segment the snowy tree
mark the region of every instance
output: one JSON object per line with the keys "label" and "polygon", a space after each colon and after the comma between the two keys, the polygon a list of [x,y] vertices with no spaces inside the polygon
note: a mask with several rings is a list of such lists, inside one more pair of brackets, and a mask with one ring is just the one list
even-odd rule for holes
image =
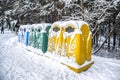
{"label": "snowy tree", "polygon": [[[83,20],[89,23],[93,36],[93,45],[98,48],[98,47],[102,46],[103,49],[107,44],[107,48],[108,52],[112,47],[113,49],[117,46],[120,46],[116,44],[116,40],[120,41],[119,40],[119,23],[118,25],[120,18],[119,20],[120,8],[120,0],[16,0],[1,0],[0,3],[0,15],[2,18],[4,14],[9,13],[12,18],[15,19],[20,19],[22,24],[33,23],[48,22],[53,23],[54,21],[63,20],[69,19],[69,20],[73,19],[78,20]],[[106,43],[100,44],[99,43],[100,39],[102,36],[105,37],[105,42]],[[111,42],[111,38],[113,39]],[[106,38],[107,37],[108,35],[108,38]],[[112,31],[114,32],[111,32]],[[120,45],[120,42],[119,43]]]}

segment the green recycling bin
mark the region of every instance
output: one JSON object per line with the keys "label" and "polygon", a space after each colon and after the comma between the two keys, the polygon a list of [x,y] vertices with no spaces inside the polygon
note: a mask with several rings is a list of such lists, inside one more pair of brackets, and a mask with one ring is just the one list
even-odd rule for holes
{"label": "green recycling bin", "polygon": [[32,26],[30,30],[29,39],[29,41],[28,45],[31,46],[33,45],[33,39],[34,27]]}
{"label": "green recycling bin", "polygon": [[38,29],[34,28],[33,36],[33,40],[32,45],[35,49],[36,47],[36,34],[37,30]]}
{"label": "green recycling bin", "polygon": [[42,50],[44,54],[47,50],[48,40],[48,36],[47,32],[42,32],[41,35],[41,39],[42,45],[41,43],[42,47],[41,50]]}
{"label": "green recycling bin", "polygon": [[47,50],[48,42],[48,38],[49,30],[51,26],[52,25],[47,23],[41,24],[43,23],[39,24],[33,24],[30,30],[29,39],[29,46],[31,46],[35,48],[40,49],[44,54]]}
{"label": "green recycling bin", "polygon": [[51,25],[49,23],[46,28],[47,34],[48,35],[49,34],[49,30],[51,27]]}
{"label": "green recycling bin", "polygon": [[48,44],[48,40],[49,30],[51,26],[51,24],[47,23],[43,23],[42,26],[41,37],[41,41],[42,45],[41,43],[42,47],[41,50],[42,50],[44,54],[47,50]]}
{"label": "green recycling bin", "polygon": [[39,49],[41,49],[41,50],[44,54],[47,50],[48,42],[48,36],[49,30],[51,26],[51,24],[43,23],[45,24],[38,24],[36,27],[36,41],[35,45],[36,43],[35,47]]}
{"label": "green recycling bin", "polygon": [[36,28],[36,48],[42,49],[41,48],[41,37],[40,39],[41,35],[41,25],[39,24]]}
{"label": "green recycling bin", "polygon": [[36,33],[37,31],[36,26],[37,25],[33,24],[30,30],[29,37],[29,41],[28,45],[33,47],[36,48]]}

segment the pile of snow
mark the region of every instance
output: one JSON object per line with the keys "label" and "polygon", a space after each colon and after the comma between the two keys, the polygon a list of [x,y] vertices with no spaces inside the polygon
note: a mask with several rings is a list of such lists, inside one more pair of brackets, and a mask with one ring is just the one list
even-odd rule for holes
{"label": "pile of snow", "polygon": [[43,56],[38,55],[33,52],[28,51],[24,48],[20,46],[17,41],[16,35],[7,30],[5,30],[5,34],[0,34],[0,80],[120,80],[120,76],[119,78],[120,72],[120,60],[110,59],[100,57],[92,56],[93,60],[94,60],[94,64],[86,71],[79,74],[75,73],[65,66],[54,61],[53,61],[50,59]]}

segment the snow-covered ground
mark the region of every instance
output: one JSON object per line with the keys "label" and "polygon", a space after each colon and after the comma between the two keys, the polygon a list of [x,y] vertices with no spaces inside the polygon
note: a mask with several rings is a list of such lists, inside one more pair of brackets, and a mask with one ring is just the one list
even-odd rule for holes
{"label": "snow-covered ground", "polygon": [[35,54],[32,52],[27,51],[26,49],[21,47],[19,43],[18,45],[17,38],[17,36],[13,33],[11,31],[5,30],[5,34],[0,34],[0,80],[120,80],[120,60],[111,59],[94,56],[92,56],[93,60],[94,60],[94,64],[86,71],[79,74],[74,72],[70,70],[65,66],[56,62],[51,60],[52,59],[46,58],[46,57]]}

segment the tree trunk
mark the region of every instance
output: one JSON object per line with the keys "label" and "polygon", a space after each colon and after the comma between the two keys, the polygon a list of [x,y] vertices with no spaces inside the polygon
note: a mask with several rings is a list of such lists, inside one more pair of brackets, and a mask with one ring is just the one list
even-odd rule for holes
{"label": "tree trunk", "polygon": [[77,3],[80,4],[80,0],[78,0]]}
{"label": "tree trunk", "polygon": [[96,42],[96,47],[98,47],[98,43],[99,33],[97,31],[96,36],[96,40],[95,38]]}
{"label": "tree trunk", "polygon": [[95,38],[96,47],[98,47],[98,43],[99,33],[97,28],[97,32]]}
{"label": "tree trunk", "polygon": [[[110,48],[110,35],[108,38],[108,47],[107,49],[109,52]],[[108,28],[108,33],[110,33],[110,22]]]}
{"label": "tree trunk", "polygon": [[120,33],[119,35],[119,48],[120,46]]}
{"label": "tree trunk", "polygon": [[95,44],[95,37],[93,37],[93,44]]}
{"label": "tree trunk", "polygon": [[[111,35],[116,27],[119,25],[120,25],[120,22],[117,22],[115,26],[110,32],[103,43],[102,44],[99,48],[92,53],[92,54],[96,54],[103,46],[107,40]],[[119,39],[119,41],[120,41],[120,40]]]}
{"label": "tree trunk", "polygon": [[114,29],[113,34],[113,50],[115,48],[116,44],[116,33]]}
{"label": "tree trunk", "polygon": [[[84,0],[81,0],[81,2],[82,14],[84,14],[84,4],[83,6]],[[84,19],[84,15],[82,15],[83,21]],[[78,1],[79,1],[80,0],[78,0]]]}

